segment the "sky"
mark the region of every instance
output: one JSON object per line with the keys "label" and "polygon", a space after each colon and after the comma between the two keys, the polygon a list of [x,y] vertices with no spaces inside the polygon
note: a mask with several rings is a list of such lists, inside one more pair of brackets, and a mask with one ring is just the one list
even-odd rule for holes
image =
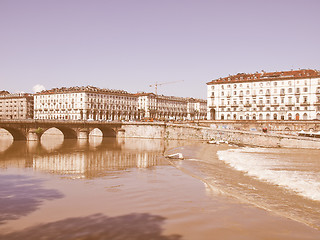
{"label": "sky", "polygon": [[35,90],[88,85],[104,88],[125,90],[134,93],[142,91],[147,92],[154,92],[156,88],[149,86],[158,83],[164,83],[158,87],[158,94],[206,99],[206,83],[212,80],[241,72],[252,73],[259,71],[279,71],[295,69],[320,69],[320,0],[220,0],[43,0],[0,0],[0,90],[7,90],[11,92],[31,92]]}

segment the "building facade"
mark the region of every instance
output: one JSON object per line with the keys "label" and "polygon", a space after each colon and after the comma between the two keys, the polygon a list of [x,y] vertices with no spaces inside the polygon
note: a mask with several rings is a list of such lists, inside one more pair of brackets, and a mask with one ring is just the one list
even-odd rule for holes
{"label": "building facade", "polygon": [[205,119],[206,115],[206,100],[157,95],[150,93],[142,93],[134,94],[119,90],[102,89],[90,86],[86,87],[56,88],[39,92],[34,95],[34,119],[50,119],[73,120],[99,120],[106,121],[123,120],[127,121],[132,120],[142,120],[148,118],[158,120],[180,120]]}
{"label": "building facade", "polygon": [[207,118],[210,120],[312,120],[316,119],[320,120],[320,72],[316,70],[306,69],[302,70],[296,70],[277,72],[262,72],[251,74],[239,73],[235,75],[217,79],[207,83]]}
{"label": "building facade", "polygon": [[206,119],[206,108],[207,104],[205,100],[200,99],[186,98],[160,95],[156,95],[152,93],[139,93],[139,110],[141,114],[142,118],[149,118],[161,120],[185,120]]}
{"label": "building facade", "polygon": [[33,96],[32,94],[22,93],[16,93],[12,94],[7,91],[1,91],[0,94],[0,119],[32,119],[33,117]]}
{"label": "building facade", "polygon": [[134,120],[139,118],[138,105],[138,99],[136,95],[129,93],[125,91],[117,90],[102,89],[90,86],[85,87],[57,88],[40,92],[34,95],[34,119],[51,119],[74,120],[102,120],[106,121],[121,120]]}
{"label": "building facade", "polygon": [[189,99],[188,100],[188,120],[205,120],[207,117],[207,101],[206,101],[202,99],[197,99],[191,98]]}

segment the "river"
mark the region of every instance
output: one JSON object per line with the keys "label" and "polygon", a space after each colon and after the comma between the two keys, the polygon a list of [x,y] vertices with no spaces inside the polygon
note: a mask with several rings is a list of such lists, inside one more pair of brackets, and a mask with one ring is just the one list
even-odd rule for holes
{"label": "river", "polygon": [[[203,142],[183,141],[167,141],[151,139],[123,139],[90,137],[89,141],[71,140],[64,140],[62,136],[47,135],[43,137],[40,143],[32,142],[14,142],[9,138],[0,138],[0,239],[121,239],[163,239],[188,239],[192,240],[223,239],[320,239],[320,185],[320,169],[319,150],[273,149],[242,147],[226,145],[211,145]],[[163,155],[181,152],[186,159],[180,160],[166,159]]]}

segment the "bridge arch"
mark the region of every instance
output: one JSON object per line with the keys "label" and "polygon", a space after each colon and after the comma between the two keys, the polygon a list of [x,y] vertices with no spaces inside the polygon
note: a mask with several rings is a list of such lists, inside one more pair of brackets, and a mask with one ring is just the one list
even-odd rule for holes
{"label": "bridge arch", "polygon": [[22,130],[17,128],[11,127],[2,127],[0,128],[4,129],[10,133],[15,141],[18,140],[18,141],[21,140],[27,140],[26,132],[25,132]]}
{"label": "bridge arch", "polygon": [[42,133],[44,133],[49,130],[56,129],[58,129],[63,135],[65,140],[66,139],[77,139],[77,132],[73,129],[69,127],[61,126],[54,126],[52,127],[47,129]]}
{"label": "bridge arch", "polygon": [[116,131],[113,129],[109,127],[104,127],[100,126],[102,127],[98,127],[94,129],[99,129],[102,133],[102,137],[116,137]]}

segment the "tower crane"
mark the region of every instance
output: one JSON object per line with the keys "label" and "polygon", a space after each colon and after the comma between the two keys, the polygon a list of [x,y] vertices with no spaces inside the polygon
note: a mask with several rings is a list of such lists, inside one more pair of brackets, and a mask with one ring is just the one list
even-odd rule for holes
{"label": "tower crane", "polygon": [[166,82],[159,83],[157,82],[154,84],[149,85],[149,87],[153,87],[154,85],[155,89],[155,93],[157,96],[157,92],[158,86],[159,86],[167,84],[170,84],[179,82],[183,82],[185,80],[180,80],[176,81]]}

